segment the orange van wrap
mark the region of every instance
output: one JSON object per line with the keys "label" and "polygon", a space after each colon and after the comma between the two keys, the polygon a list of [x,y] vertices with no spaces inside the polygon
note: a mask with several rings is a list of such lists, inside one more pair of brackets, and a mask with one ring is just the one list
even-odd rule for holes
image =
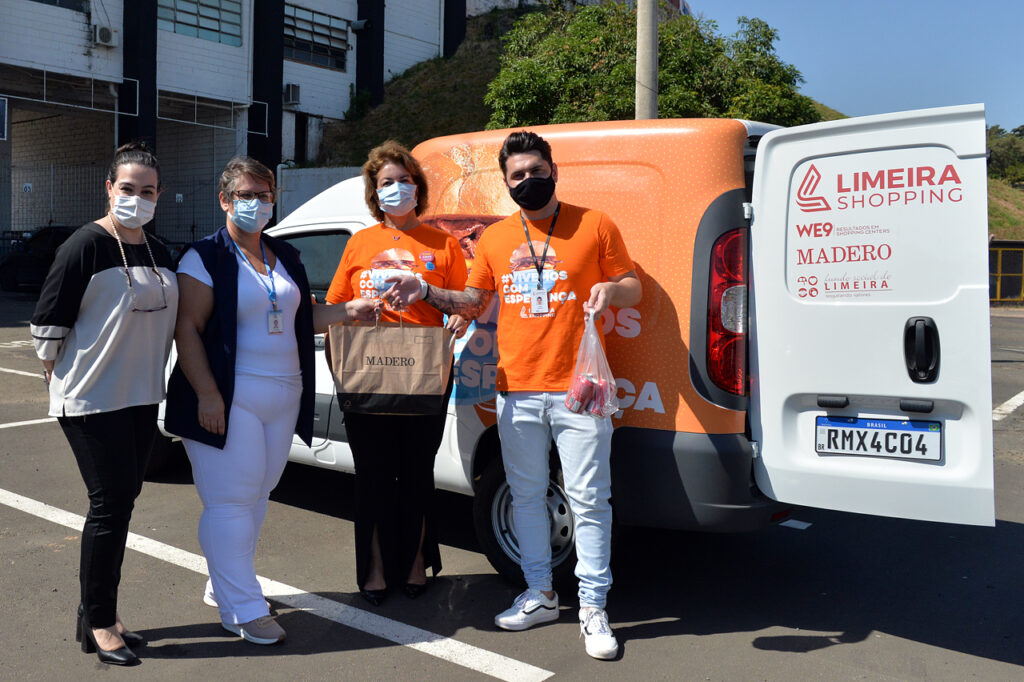
{"label": "orange van wrap", "polygon": [[[711,203],[721,194],[744,186],[743,149],[747,134],[745,126],[737,120],[694,119],[610,122],[531,127],[550,143],[558,172],[557,194],[561,200],[605,211],[619,227],[643,284],[644,298],[635,308],[610,309],[602,319],[609,359],[619,385],[618,396],[623,410],[613,424],[694,433],[743,433],[744,413],[713,405],[696,392],[690,378],[689,361],[690,307],[695,237],[700,220]],[[437,138],[417,146],[413,153],[422,163],[429,183],[431,203],[420,217],[452,233],[460,241],[470,269],[476,241],[487,225],[518,210],[509,195],[497,163],[498,152],[508,129]],[[486,423],[493,423],[486,410],[477,410]]]}

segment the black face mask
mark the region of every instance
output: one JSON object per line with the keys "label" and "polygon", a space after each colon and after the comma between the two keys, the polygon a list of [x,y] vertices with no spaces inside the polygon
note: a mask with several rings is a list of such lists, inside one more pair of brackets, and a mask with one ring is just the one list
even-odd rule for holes
{"label": "black face mask", "polygon": [[543,178],[533,177],[525,179],[515,187],[510,189],[511,198],[521,207],[526,210],[535,211],[540,209],[547,205],[555,191],[555,181],[551,176]]}

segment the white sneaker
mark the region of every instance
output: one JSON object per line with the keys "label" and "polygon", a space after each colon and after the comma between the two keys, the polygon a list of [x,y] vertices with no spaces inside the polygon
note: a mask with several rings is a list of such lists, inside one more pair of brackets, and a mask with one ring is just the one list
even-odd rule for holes
{"label": "white sneaker", "polygon": [[618,652],[618,643],[609,625],[606,611],[595,607],[583,607],[579,611],[581,634],[585,641],[586,654],[598,659],[606,660],[615,658]]}
{"label": "white sneaker", "polygon": [[257,644],[268,645],[283,641],[286,637],[285,631],[278,625],[272,616],[267,615],[246,623],[240,624],[222,623],[222,627],[226,630],[240,636],[247,641]]}
{"label": "white sneaker", "polygon": [[[212,586],[212,582],[208,579],[205,586],[203,598],[203,603],[211,607],[216,608],[219,606]],[[273,608],[271,604],[268,600],[265,600],[269,610]]]}
{"label": "white sneaker", "polygon": [[521,631],[541,623],[553,621],[558,619],[558,598],[556,593],[552,599],[547,598],[541,591],[533,589],[527,589],[516,598],[512,606],[495,617],[494,621],[496,626],[503,629],[513,631]]}

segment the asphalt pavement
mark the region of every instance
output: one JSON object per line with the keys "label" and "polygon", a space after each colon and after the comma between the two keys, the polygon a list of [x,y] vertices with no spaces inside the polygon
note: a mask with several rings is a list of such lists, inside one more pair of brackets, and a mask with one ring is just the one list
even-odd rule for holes
{"label": "asphalt pavement", "polygon": [[[125,623],[150,639],[138,668],[114,669],[79,651],[73,635],[81,518],[87,507],[84,487],[59,426],[46,418],[46,397],[27,329],[34,300],[30,294],[1,293],[0,304],[0,680],[108,679],[118,675],[139,679],[437,680],[502,679],[787,680],[1024,680],[1024,595],[1020,578],[1024,555],[1024,460],[1022,407],[994,422],[997,525],[993,528],[945,525],[805,509],[797,510],[796,523],[744,534],[717,535],[630,529],[616,531],[613,566],[615,581],[608,608],[622,651],[617,661],[599,662],[586,657],[575,620],[575,589],[560,585],[563,607],[559,622],[518,633],[499,632],[491,621],[519,591],[496,576],[475,542],[468,498],[438,493],[444,570],[428,592],[415,602],[398,593],[376,610],[356,595],[352,546],[352,477],[291,464],[272,498],[257,557],[257,570],[289,639],[279,646],[259,647],[230,636],[220,628],[216,611],[202,604],[203,566],[195,530],[201,508],[185,466],[147,484],[136,505],[119,602]],[[1024,314],[992,316],[993,404],[1000,406],[1024,393]]]}

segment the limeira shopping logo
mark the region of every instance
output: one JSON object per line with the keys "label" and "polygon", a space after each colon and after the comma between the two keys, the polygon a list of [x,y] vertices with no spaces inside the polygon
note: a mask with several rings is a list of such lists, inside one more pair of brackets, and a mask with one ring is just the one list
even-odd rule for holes
{"label": "limeira shopping logo", "polygon": [[826,199],[822,196],[816,195],[815,193],[821,179],[821,175],[817,168],[812,164],[805,175],[798,189],[796,202],[803,212],[814,212],[826,210],[831,210],[831,207]]}
{"label": "limeira shopping logo", "polygon": [[949,203],[955,204],[963,201],[963,184],[959,173],[953,163],[942,166],[925,165],[837,172],[834,184],[835,190],[831,204],[824,192],[819,192],[819,185],[826,186],[831,183],[822,183],[823,176],[813,163],[806,172],[797,190],[795,202],[802,212],[808,213],[833,210],[840,211],[856,209],[944,204]]}

